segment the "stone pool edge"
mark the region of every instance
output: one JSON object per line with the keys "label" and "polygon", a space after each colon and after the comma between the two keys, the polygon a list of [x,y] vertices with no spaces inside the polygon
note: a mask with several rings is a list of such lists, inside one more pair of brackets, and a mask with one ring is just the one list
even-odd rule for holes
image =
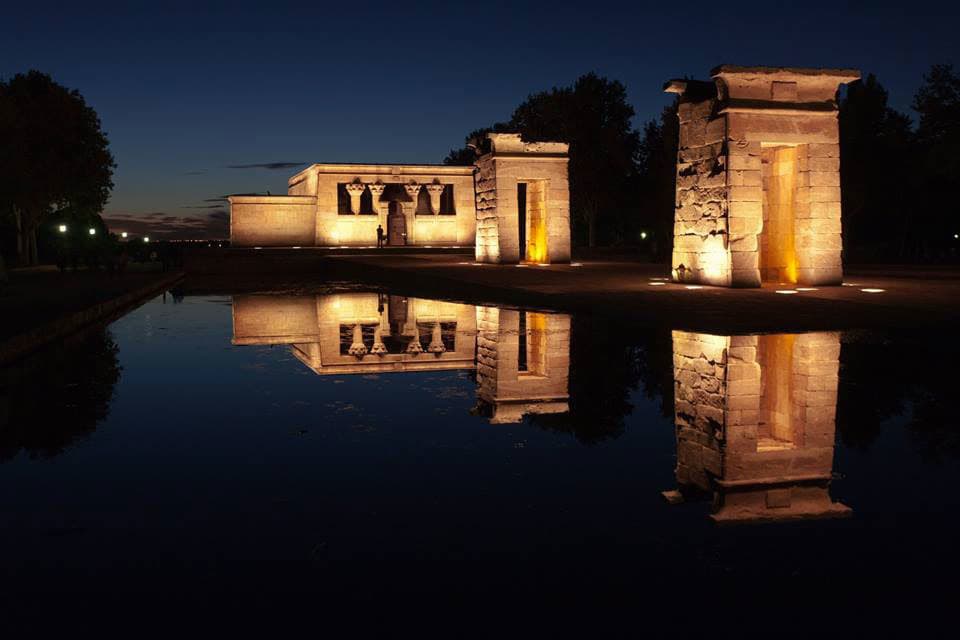
{"label": "stone pool edge", "polygon": [[134,290],[105,301],[90,306],[80,311],[70,312],[31,330],[16,335],[0,342],[0,366],[5,366],[51,343],[64,338],[87,327],[112,316],[120,314],[140,305],[158,292],[175,284],[185,277],[184,272],[177,272]]}

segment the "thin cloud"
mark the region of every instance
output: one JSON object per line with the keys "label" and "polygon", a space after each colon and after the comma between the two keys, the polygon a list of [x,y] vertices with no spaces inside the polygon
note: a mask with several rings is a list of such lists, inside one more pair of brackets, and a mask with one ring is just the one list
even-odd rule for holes
{"label": "thin cloud", "polygon": [[229,214],[226,209],[219,207],[211,211],[200,214],[177,215],[166,212],[152,212],[143,214],[121,213],[106,213],[102,216],[112,232],[125,231],[136,236],[148,235],[153,238],[170,240],[177,239],[224,239],[229,237]]}
{"label": "thin cloud", "polygon": [[227,168],[232,169],[257,169],[282,170],[294,168],[308,164],[304,162],[270,162],[268,163],[242,164],[240,165],[227,165]]}

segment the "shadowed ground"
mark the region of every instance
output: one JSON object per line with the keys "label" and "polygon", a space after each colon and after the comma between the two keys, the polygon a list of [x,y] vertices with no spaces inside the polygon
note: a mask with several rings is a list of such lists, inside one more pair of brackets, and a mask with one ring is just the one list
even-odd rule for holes
{"label": "shadowed ground", "polygon": [[[832,330],[847,328],[946,327],[960,322],[960,270],[951,267],[929,268],[907,266],[848,268],[844,287],[824,287],[792,294],[778,294],[776,290],[795,289],[792,285],[765,285],[762,289],[690,288],[665,281],[669,274],[664,266],[620,260],[588,260],[570,265],[532,266],[476,265],[469,255],[332,255],[274,250],[233,256],[234,272],[243,271],[243,276],[219,275],[191,276],[186,283],[187,291],[259,291],[308,292],[331,280],[356,281],[412,295],[430,295],[472,302],[493,302],[599,314],[625,320],[640,327],[662,327],[721,332]],[[300,264],[302,273],[269,275],[269,265],[293,262]],[[874,294],[862,289],[884,289]]]}

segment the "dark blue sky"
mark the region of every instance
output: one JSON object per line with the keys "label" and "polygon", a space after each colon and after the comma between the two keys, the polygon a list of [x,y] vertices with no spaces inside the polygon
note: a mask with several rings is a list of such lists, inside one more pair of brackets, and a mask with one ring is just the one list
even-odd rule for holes
{"label": "dark blue sky", "polygon": [[260,191],[285,192],[286,179],[298,169],[227,168],[237,165],[355,161],[437,162],[472,129],[504,119],[529,93],[568,83],[590,70],[624,82],[637,113],[637,124],[656,116],[669,97],[660,92],[664,79],[679,76],[705,77],[716,63],[851,67],[874,73],[890,91],[892,105],[906,111],[924,72],[934,62],[959,61],[956,26],[960,11],[927,3],[764,3],[667,2],[646,6],[642,3],[496,3],[485,1],[472,3],[387,3],[261,2],[251,6],[236,2],[201,7],[160,2],[112,8],[93,3],[51,4],[24,3],[21,8],[5,8],[0,23],[0,76],[34,68],[50,73],[60,83],[79,90],[100,115],[117,160],[116,187],[106,213],[116,221],[134,215],[155,224],[167,217],[169,225],[203,228],[216,198],[226,193]]}

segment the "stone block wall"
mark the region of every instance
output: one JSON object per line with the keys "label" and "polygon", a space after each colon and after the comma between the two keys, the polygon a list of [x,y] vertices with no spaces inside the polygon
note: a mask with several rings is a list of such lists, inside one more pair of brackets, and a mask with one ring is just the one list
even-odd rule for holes
{"label": "stone block wall", "polygon": [[476,258],[478,262],[511,264],[525,260],[526,247],[520,247],[519,216],[517,191],[519,183],[536,183],[535,193],[542,193],[542,201],[546,209],[546,263],[570,262],[570,224],[567,144],[561,143],[524,143],[517,134],[488,134],[492,150],[477,160],[475,180],[476,200]]}
{"label": "stone block wall", "polygon": [[777,149],[791,148],[797,157],[791,173],[789,198],[775,198],[781,215],[789,215],[792,234],[790,265],[766,271],[769,279],[813,285],[841,284],[842,279],[839,162],[839,135],[835,95],[839,85],[859,78],[858,72],[848,70],[721,66],[714,70],[712,83],[684,80],[670,81],[665,90],[678,94],[679,138],[673,264],[674,280],[723,286],[756,287],[762,283],[761,254],[768,246],[763,223],[776,213],[767,210],[769,178],[763,172],[772,165],[763,162]]}
{"label": "stone block wall", "polygon": [[727,152],[725,146],[725,119],[716,114],[718,101],[712,91],[712,86],[702,83],[681,95],[678,107],[680,137],[677,162],[673,266],[675,277],[678,281],[727,286],[731,284],[731,259],[728,243],[728,217]]}
{"label": "stone block wall", "polygon": [[313,246],[316,227],[316,199],[311,196],[229,196],[231,245],[238,247],[269,246]]}

